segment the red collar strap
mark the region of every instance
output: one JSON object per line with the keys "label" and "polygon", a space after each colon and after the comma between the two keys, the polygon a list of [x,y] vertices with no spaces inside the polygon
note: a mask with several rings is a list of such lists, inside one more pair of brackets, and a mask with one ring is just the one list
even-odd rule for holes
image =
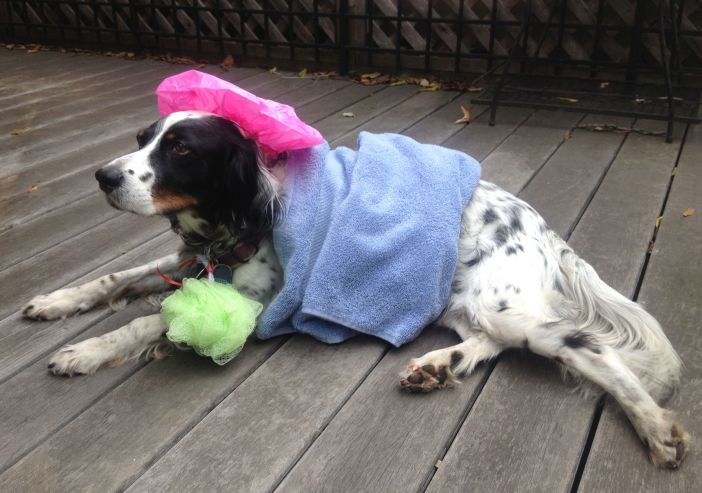
{"label": "red collar strap", "polygon": [[[259,246],[265,235],[264,233],[259,233],[250,241],[245,242],[239,245],[232,251],[217,258],[215,263],[228,265],[233,269],[238,266],[247,262],[258,252]],[[162,272],[157,265],[156,270],[157,274],[170,284],[177,287],[181,287],[182,283],[174,280]],[[182,262],[178,267],[179,270],[198,261],[198,257],[192,257]],[[214,266],[211,261],[204,268],[210,273]]]}

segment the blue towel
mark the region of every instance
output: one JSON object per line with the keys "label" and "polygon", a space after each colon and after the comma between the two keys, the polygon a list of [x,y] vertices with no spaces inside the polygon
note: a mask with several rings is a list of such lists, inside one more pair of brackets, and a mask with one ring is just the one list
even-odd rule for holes
{"label": "blue towel", "polygon": [[423,328],[439,317],[447,302],[456,261],[462,211],[479,181],[480,165],[466,154],[437,146],[421,144],[405,136],[361,132],[356,151],[342,147],[330,151],[328,144],[292,152],[288,160],[283,217],[273,232],[273,243],[286,276],[284,286],[261,316],[256,332],[263,339],[294,332],[306,333],[326,343],[339,343],[361,332],[376,336],[398,347],[416,338]]}

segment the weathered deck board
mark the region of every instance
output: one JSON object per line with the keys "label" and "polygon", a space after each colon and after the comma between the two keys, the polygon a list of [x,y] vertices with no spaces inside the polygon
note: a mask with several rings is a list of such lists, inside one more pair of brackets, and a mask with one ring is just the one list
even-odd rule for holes
{"label": "weathered deck board", "polygon": [[[345,108],[343,112],[338,112],[329,116],[318,122],[318,127],[323,130],[323,134],[328,141],[331,142],[354,130],[362,124],[398,105],[418,92],[418,88],[411,86],[401,86],[394,89],[400,89],[398,90],[389,91],[386,89],[382,89],[357,103]],[[344,117],[341,113],[349,113],[355,115],[352,117]]]}
{"label": "weathered deck board", "polygon": [[[428,491],[462,491],[466,488],[479,490],[494,488],[500,491],[512,491],[524,484],[538,484],[538,491],[567,491],[571,487],[595,408],[594,402],[589,402],[569,391],[559,378],[555,367],[532,356],[525,357],[511,352],[501,359],[457,436],[431,483]],[[629,136],[601,184],[583,218],[579,221],[569,242],[574,249],[597,269],[606,281],[630,296],[636,285],[638,267],[643,260],[658,212],[665,194],[668,176],[672,168],[680,144],[662,147],[639,136]],[[509,466],[497,475],[484,473],[496,465]],[[631,221],[638,226],[626,227]],[[612,202],[617,202],[617,207],[612,210]]]}
{"label": "weathered deck board", "polygon": [[[360,340],[339,346],[326,346],[303,337],[250,344],[235,361],[221,370],[202,358],[180,353],[162,363],[135,362],[92,378],[56,379],[43,373],[47,355],[63,344],[114,329],[133,316],[154,310],[138,303],[117,314],[101,309],[62,321],[40,323],[21,320],[14,310],[31,295],[152,259],[178,242],[164,228],[110,210],[94,186],[93,168],[132,147],[134,130],[156,115],[152,88],[162,75],[191,68],[150,61],[141,62],[41,53],[30,55],[0,50],[0,100],[15,107],[0,115],[0,143],[6,143],[0,168],[0,279],[16,287],[0,303],[0,432],[11,439],[0,446],[1,491],[155,490],[221,487],[236,490],[355,491],[432,490],[569,491],[595,407],[569,391],[548,361],[516,351],[504,355],[494,368],[483,366],[458,389],[422,396],[402,394],[397,387],[397,375],[409,357],[458,340],[445,331],[428,331],[410,346],[388,352],[378,341]],[[615,287],[633,292],[678,145],[666,146],[659,138],[579,131],[566,140],[566,131],[579,121],[580,115],[504,108],[495,127],[488,127],[485,108],[474,109],[470,125],[453,124],[472,96],[418,92],[416,87],[365,86],[345,80],[314,80],[250,69],[202,68],[263,96],[295,105],[298,115],[317,126],[332,143],[352,144],[360,130],[397,132],[464,150],[485,162],[485,177],[513,190],[541,210],[556,231],[566,235],[577,225],[570,241]],[[683,356],[693,362],[692,377],[701,376],[695,357],[699,263],[685,240],[699,241],[694,216],[662,230],[641,293],[658,315],[678,323]],[[650,466],[628,423],[610,412],[607,404],[580,490],[637,489],[644,484],[653,491],[690,490],[700,479],[694,451],[675,480]],[[692,139],[685,180],[675,183],[668,210],[693,206],[702,177],[691,165],[701,146]],[[699,390],[691,380],[679,401],[684,421],[695,435],[701,432],[693,417],[699,414]],[[40,122],[26,147],[4,134],[17,122]],[[113,119],[109,128],[92,106],[102,101]],[[6,173],[5,157],[12,157],[14,170]],[[111,95],[99,96],[117,80]],[[434,463],[445,455],[434,476]]]}
{"label": "weathered deck board", "polygon": [[519,193],[529,180],[558,148],[564,143],[567,132],[584,117],[578,113],[549,111],[542,110],[535,113],[516,131],[512,134],[493,152],[482,162],[483,170],[482,178],[495,183],[506,190],[515,194]]}
{"label": "weathered deck board", "polygon": [[525,123],[534,110],[522,108],[505,108],[495,126],[488,126],[488,112],[483,112],[467,126],[444,142],[443,145],[466,152],[482,163],[485,158],[508,137],[514,132],[515,128]]}
{"label": "weathered deck board", "polygon": [[402,133],[420,142],[443,142],[459,132],[467,125],[454,123],[462,116],[461,105],[470,109],[471,113],[471,122],[487,110],[485,107],[470,108],[470,102],[473,95],[469,94],[462,94],[439,109],[431,113],[422,120],[403,131]]}
{"label": "weathered deck board", "polygon": [[354,148],[359,134],[362,131],[381,133],[391,132],[396,133],[402,133],[405,129],[433,112],[449,103],[458,96],[457,92],[419,92],[395,107],[389,109],[378,117],[370,120],[355,128],[347,134],[330,142],[330,147],[344,146]]}
{"label": "weathered deck board", "polygon": [[[123,381],[137,369],[145,364],[143,360],[131,360],[114,371],[99,372],[95,378],[79,379],[46,379],[46,361],[39,360],[14,377],[0,385],[0,393],[4,396],[0,401],[0,433],[4,438],[0,446],[0,470],[4,470],[8,464],[12,464],[23,454],[42,441],[58,428],[76,416],[104,393]],[[130,305],[123,310],[95,324],[72,342],[99,335],[114,330],[147,312],[154,312],[155,308],[141,300]],[[33,433],[27,433],[26,429],[31,429]]]}
{"label": "weathered deck board", "polygon": [[[692,437],[692,448],[681,470],[671,473],[662,472],[650,467],[640,467],[646,460],[646,454],[638,438],[616,404],[607,403],[597,430],[579,490],[583,492],[615,491],[626,492],[653,491],[699,492],[702,481],[702,457],[699,438],[702,434],[702,385],[702,336],[699,322],[702,317],[702,217],[702,208],[700,156],[702,152],[702,129],[696,125],[690,129],[677,169],[663,218],[638,299],[659,320],[685,364],[681,389],[668,406],[676,411],[681,421]],[[696,209],[695,215],[685,218],[680,213],[691,207]]]}
{"label": "weathered deck board", "polygon": [[[586,207],[589,203],[588,198],[596,189],[598,182],[602,179],[618,152],[625,138],[623,134],[589,132],[585,130],[575,130],[572,137],[559,148],[544,167],[523,190],[520,196],[542,214],[550,227],[560,235],[566,238],[571,233],[570,229],[585,209],[573,206],[582,204]],[[607,122],[625,127],[631,125],[632,120],[627,118],[589,116],[582,122],[586,124]]]}
{"label": "weathered deck board", "polygon": [[159,364],[149,364],[49,438],[0,476],[0,491],[83,491],[89,489],[96,491],[113,491],[126,487],[155,459],[186,431],[193,427],[257,368],[282,342],[281,338],[268,342],[251,341],[230,365],[222,368],[191,352],[179,352]]}

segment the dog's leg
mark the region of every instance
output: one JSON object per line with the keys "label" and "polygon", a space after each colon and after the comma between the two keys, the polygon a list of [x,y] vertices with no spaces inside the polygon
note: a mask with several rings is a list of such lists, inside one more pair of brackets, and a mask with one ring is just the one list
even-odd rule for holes
{"label": "dog's leg", "polygon": [[421,357],[411,360],[401,381],[401,387],[412,392],[426,392],[443,387],[447,384],[456,381],[455,374],[470,373],[481,362],[497,356],[504,348],[493,341],[485,333],[476,333],[466,338],[462,343],[450,347],[429,352]]}
{"label": "dog's leg", "polygon": [[79,286],[61,289],[46,295],[41,295],[34,298],[21,309],[23,315],[29,318],[43,320],[52,320],[87,311],[99,304],[106,303],[129,296],[142,296],[167,290],[171,286],[155,273],[157,267],[163,272],[176,279],[180,275],[177,267],[182,257],[178,254],[173,254],[144,265],[135,268],[104,276]]}
{"label": "dog's leg", "polygon": [[575,323],[563,321],[540,326],[528,332],[529,346],[532,351],[552,359],[571,368],[609,393],[617,400],[632,423],[640,438],[648,448],[651,461],[657,466],[673,469],[677,469],[684,458],[689,444],[689,436],[677,420],[672,411],[661,408],[646,390],[637,376],[629,369],[616,349],[600,343],[595,336],[576,330]]}
{"label": "dog's leg", "polygon": [[118,366],[129,359],[137,357],[144,353],[157,358],[162,357],[170,351],[170,343],[161,336],[167,330],[159,314],[136,318],[128,324],[116,330],[98,337],[91,338],[62,348],[51,357],[48,366],[51,372],[57,375],[94,374],[101,366]]}

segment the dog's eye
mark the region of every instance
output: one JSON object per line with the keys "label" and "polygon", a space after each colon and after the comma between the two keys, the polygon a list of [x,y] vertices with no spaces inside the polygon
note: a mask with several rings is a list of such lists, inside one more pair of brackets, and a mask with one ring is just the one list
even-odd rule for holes
{"label": "dog's eye", "polygon": [[186,145],[179,141],[176,141],[173,146],[173,150],[178,154],[183,155],[189,154],[190,151]]}

